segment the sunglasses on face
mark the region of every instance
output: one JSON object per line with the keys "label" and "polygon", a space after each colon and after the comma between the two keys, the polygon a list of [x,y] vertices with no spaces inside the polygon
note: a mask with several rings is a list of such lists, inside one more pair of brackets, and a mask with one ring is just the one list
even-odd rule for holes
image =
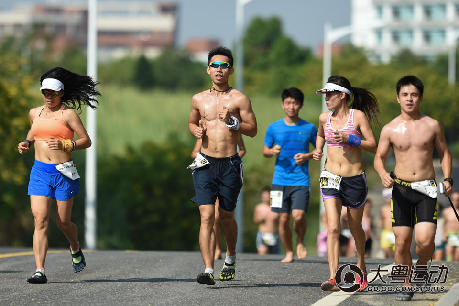
{"label": "sunglasses on face", "polygon": [[220,68],[225,69],[231,68],[231,65],[227,62],[213,62],[209,64],[209,67],[216,68],[222,67]]}
{"label": "sunglasses on face", "polygon": [[56,91],[44,89],[41,91],[43,96],[48,97],[57,97],[61,95],[60,91]]}

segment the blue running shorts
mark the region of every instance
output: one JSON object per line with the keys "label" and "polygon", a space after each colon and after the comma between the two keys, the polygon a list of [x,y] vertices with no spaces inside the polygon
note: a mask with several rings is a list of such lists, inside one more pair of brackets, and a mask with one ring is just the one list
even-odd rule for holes
{"label": "blue running shorts", "polygon": [[49,197],[61,201],[66,201],[76,196],[79,192],[80,179],[73,180],[63,175],[55,168],[56,164],[49,164],[36,160],[35,160],[30,174],[30,178],[28,188],[28,195],[32,195]]}

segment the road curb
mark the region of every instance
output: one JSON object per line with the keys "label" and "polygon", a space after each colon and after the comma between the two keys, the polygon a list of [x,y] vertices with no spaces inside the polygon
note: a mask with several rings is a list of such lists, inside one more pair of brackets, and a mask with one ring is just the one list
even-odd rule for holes
{"label": "road curb", "polygon": [[439,306],[444,306],[459,305],[459,282],[457,282],[457,283],[453,285],[451,289],[447,292],[447,294],[442,297],[437,303],[436,305]]}

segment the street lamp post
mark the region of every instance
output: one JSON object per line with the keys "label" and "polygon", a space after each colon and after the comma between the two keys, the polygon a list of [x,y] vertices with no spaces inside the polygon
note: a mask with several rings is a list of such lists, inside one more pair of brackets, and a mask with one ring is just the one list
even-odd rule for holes
{"label": "street lamp post", "polygon": [[[244,13],[244,6],[252,0],[237,0],[236,3],[236,67],[237,71],[236,76],[236,88],[241,91],[243,91],[243,39]],[[243,189],[241,188],[240,194],[239,194],[235,211],[235,218],[238,225],[238,229],[237,242],[236,248],[237,252],[243,252]]]}
{"label": "street lamp post", "polygon": [[[96,246],[97,208],[97,156],[96,152],[97,142],[97,123],[96,110],[89,107],[87,109],[87,130],[92,142],[91,148],[86,149],[86,192],[85,215],[85,238],[86,248],[95,250]],[[87,45],[87,74],[97,81],[97,0],[88,0],[88,22]]]}
{"label": "street lamp post", "polygon": [[448,51],[448,83],[451,85],[455,84],[456,80],[456,58],[457,40],[459,37],[459,32],[454,32],[450,41]]}

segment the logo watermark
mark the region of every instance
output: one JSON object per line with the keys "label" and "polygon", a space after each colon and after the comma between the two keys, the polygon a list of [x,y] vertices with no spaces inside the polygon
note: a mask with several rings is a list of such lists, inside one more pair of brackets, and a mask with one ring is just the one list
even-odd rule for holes
{"label": "logo watermark", "polygon": [[[368,279],[368,285],[373,284],[365,289],[371,292],[404,292],[435,293],[445,291],[445,286],[441,285],[446,283],[448,274],[448,268],[443,264],[441,265],[413,265],[411,269],[408,265],[393,265],[390,271],[387,269],[383,269],[380,264],[376,269],[370,269],[370,273],[374,272],[372,279]],[[335,277],[337,286],[343,291],[348,292],[354,292],[360,289],[360,284],[366,276],[357,265],[350,264],[340,265]],[[414,286],[403,286],[406,280]],[[387,274],[388,282],[383,278],[383,274]],[[383,283],[380,285],[377,283]]]}

